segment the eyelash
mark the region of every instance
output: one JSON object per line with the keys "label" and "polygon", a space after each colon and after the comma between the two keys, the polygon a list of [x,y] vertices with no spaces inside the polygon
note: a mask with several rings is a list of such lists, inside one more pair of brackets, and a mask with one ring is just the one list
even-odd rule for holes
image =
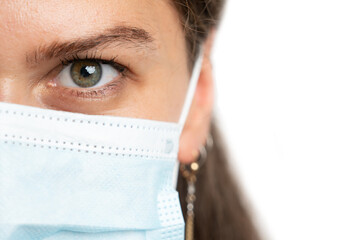
{"label": "eyelash", "polygon": [[71,95],[78,97],[87,98],[95,98],[92,96],[106,96],[105,91],[121,87],[124,83],[124,79],[128,71],[128,67],[123,66],[125,65],[120,64],[115,61],[117,56],[107,59],[102,58],[102,56],[90,55],[86,54],[85,57],[81,57],[75,53],[68,58],[64,58],[60,59],[60,61],[63,67],[67,66],[77,61],[82,61],[86,60],[97,61],[103,64],[107,64],[115,68],[119,73],[122,76],[121,79],[115,80],[107,84],[99,89],[93,89],[89,90],[85,89],[79,90],[81,89],[67,89]]}
{"label": "eyelash", "polygon": [[86,54],[85,57],[81,57],[77,54],[73,54],[75,55],[71,55],[70,58],[64,58],[60,59],[60,61],[63,66],[67,66],[77,61],[89,60],[96,61],[97,61],[103,64],[108,64],[110,65],[119,71],[119,73],[124,73],[127,69],[128,68],[121,64],[120,64],[115,61],[117,57],[118,56],[115,56],[107,60],[108,59],[103,59],[101,55],[100,56],[96,56],[96,54],[88,56],[90,55]]}

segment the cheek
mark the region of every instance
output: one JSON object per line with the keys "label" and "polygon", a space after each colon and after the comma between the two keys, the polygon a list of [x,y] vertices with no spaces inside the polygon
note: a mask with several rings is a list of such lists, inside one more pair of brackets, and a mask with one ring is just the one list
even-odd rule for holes
{"label": "cheek", "polygon": [[141,89],[139,87],[136,101],[138,106],[141,111],[142,115],[149,119],[166,121],[171,122],[178,122],[181,113],[187,90],[188,84],[188,79],[187,72],[179,71],[177,72],[170,68],[167,71],[152,75],[152,80],[147,81]]}
{"label": "cheek", "polygon": [[177,122],[179,121],[182,110],[184,103],[187,91],[188,84],[187,84],[189,80],[184,76],[182,77],[174,78],[172,82],[173,83],[165,93],[166,97],[169,101],[168,108],[168,113],[170,117],[171,115],[171,121],[173,122]]}

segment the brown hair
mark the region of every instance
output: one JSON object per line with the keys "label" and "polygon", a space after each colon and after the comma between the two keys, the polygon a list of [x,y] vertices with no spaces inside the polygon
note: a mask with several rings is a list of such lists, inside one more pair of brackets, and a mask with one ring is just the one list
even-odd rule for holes
{"label": "brown hair", "polygon": [[189,62],[192,66],[197,56],[201,45],[206,39],[212,29],[218,26],[225,0],[172,0],[174,5],[177,9],[179,13],[181,21],[183,25],[184,29],[188,52]]}
{"label": "brown hair", "polygon": [[[200,169],[197,178],[196,186],[197,198],[195,202],[195,239],[200,240],[209,240],[213,239],[222,240],[259,240],[260,238],[251,219],[239,190],[229,172],[227,159],[219,132],[213,122],[211,127],[211,131],[214,141],[213,149],[209,150],[206,162]],[[173,0],[174,5],[178,10],[184,29],[188,50],[189,63],[191,68],[199,52],[200,46],[206,39],[212,29],[217,27],[221,14],[225,0]],[[187,192],[187,183],[179,172],[177,191],[178,190],[183,213],[186,217],[186,203],[185,199]]]}

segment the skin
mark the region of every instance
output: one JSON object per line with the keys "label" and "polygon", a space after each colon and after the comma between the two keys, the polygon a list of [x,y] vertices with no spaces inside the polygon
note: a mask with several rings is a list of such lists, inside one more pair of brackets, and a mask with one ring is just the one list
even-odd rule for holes
{"label": "skin", "polygon": [[[191,73],[188,69],[185,38],[178,14],[169,0],[157,0],[156,4],[151,0],[113,0],[101,1],[93,0],[61,1],[51,0],[47,1],[5,0],[0,3],[0,83],[0,101],[51,109],[91,114],[120,116],[174,122],[179,120]],[[208,57],[211,49],[213,33],[205,43],[204,59],[200,76],[192,105],[180,139],[179,161],[186,164],[197,159],[199,147],[204,144],[209,131],[213,101],[213,83],[211,65]],[[107,60],[112,59],[126,69],[124,73],[117,76],[114,80],[116,86],[107,87],[105,91],[103,86],[92,89],[70,88],[62,85],[58,75],[65,69],[61,62],[75,55],[80,58],[92,56]],[[31,61],[34,52],[44,49],[54,43],[74,42],[80,39],[87,39],[95,36],[107,34],[106,30],[120,26],[145,30],[149,34],[151,41],[146,43],[122,42],[99,47],[80,53],[69,50],[64,55],[43,59],[38,62]]]}

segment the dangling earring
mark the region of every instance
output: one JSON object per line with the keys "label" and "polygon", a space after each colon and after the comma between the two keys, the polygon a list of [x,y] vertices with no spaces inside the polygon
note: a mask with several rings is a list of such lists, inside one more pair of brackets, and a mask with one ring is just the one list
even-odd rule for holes
{"label": "dangling earring", "polygon": [[186,240],[194,240],[194,220],[195,216],[194,211],[194,205],[196,198],[196,189],[195,185],[197,180],[197,174],[201,166],[206,162],[208,151],[212,148],[213,144],[213,139],[211,135],[208,135],[207,140],[205,146],[201,146],[199,150],[200,154],[197,160],[187,165],[183,164],[180,165],[180,170],[183,176],[187,182],[187,194],[186,198],[187,206],[186,222],[185,237]]}

